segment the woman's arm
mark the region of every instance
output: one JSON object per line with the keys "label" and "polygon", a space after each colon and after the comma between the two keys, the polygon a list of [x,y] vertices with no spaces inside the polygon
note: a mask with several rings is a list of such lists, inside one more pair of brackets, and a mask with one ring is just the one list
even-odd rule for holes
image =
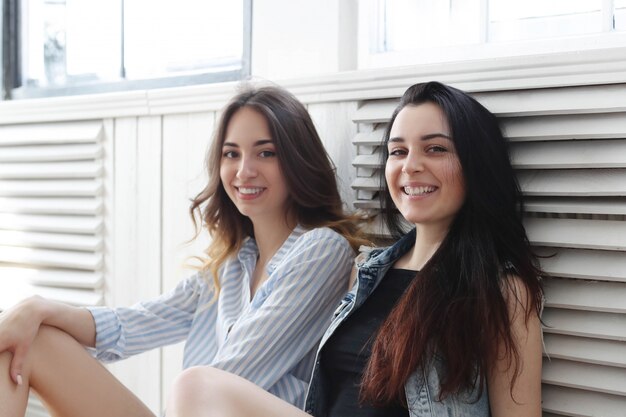
{"label": "woman's arm", "polygon": [[489,395],[492,417],[541,417],[541,380],[542,358],[542,343],[541,324],[539,318],[533,309],[528,317],[529,294],[523,282],[514,276],[505,296],[508,304],[512,335],[519,354],[519,374],[514,381],[515,366],[502,348],[498,361],[494,364],[488,379]]}
{"label": "woman's arm", "polygon": [[140,302],[132,306],[115,308],[103,307],[87,307],[93,317],[96,335],[95,343],[97,359],[107,362],[120,360],[145,351],[177,342],[185,339],[188,335],[191,324],[198,308],[214,309],[215,305],[208,302],[209,298],[204,306],[199,306],[201,291],[207,291],[207,287],[199,273],[182,281],[173,289],[153,299]]}
{"label": "woman's arm", "polygon": [[14,382],[21,385],[21,377],[23,364],[32,343],[41,325],[45,324],[61,329],[85,346],[95,346],[95,329],[94,322],[90,313],[83,309],[48,300],[38,296],[34,296],[24,300],[0,315],[0,352],[9,351],[13,353],[10,369],[10,373]]}

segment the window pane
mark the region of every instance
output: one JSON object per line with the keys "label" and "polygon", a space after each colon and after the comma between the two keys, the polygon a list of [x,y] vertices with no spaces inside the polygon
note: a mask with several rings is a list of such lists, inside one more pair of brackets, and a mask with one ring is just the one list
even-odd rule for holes
{"label": "window pane", "polygon": [[615,27],[615,31],[626,31],[626,0],[615,0],[614,5]]}
{"label": "window pane", "polygon": [[[167,0],[18,0],[20,5],[20,67],[21,85],[11,91],[14,97],[30,97],[50,94],[55,95],[82,91],[112,91],[124,87],[119,81],[133,80],[125,85],[152,86],[182,85],[188,80],[192,82],[231,79],[243,70],[244,36],[249,36],[249,25],[244,26],[244,5],[250,8],[251,0],[178,0],[174,2]],[[168,76],[173,81],[160,80]],[[142,82],[157,77],[156,81]]]}
{"label": "window pane", "polygon": [[553,37],[598,33],[602,32],[602,0],[526,0],[522,1],[500,0],[489,0],[489,20],[488,37],[489,41],[503,41],[541,39]]}
{"label": "window pane", "polygon": [[23,73],[22,82],[28,86],[56,86],[74,83],[114,79],[120,75],[120,60],[119,47],[121,43],[120,18],[120,0],[101,1],[97,0],[22,0],[23,21],[22,64]]}
{"label": "window pane", "polygon": [[480,43],[481,37],[480,0],[387,0],[385,4],[385,31],[386,41],[384,45],[384,51],[394,51],[411,50],[431,47]]}
{"label": "window pane", "polygon": [[174,2],[161,0],[125,0],[125,52],[124,50],[126,76],[131,79],[149,78],[168,74],[177,75],[205,72],[209,67],[218,66],[215,70],[240,69],[243,47],[243,1],[203,0],[178,0]]}

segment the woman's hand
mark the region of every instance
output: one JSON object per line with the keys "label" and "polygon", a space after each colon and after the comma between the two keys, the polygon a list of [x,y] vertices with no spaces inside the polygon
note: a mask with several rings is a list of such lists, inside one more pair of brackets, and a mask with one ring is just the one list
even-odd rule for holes
{"label": "woman's hand", "polygon": [[42,311],[46,300],[38,296],[34,296],[24,300],[13,307],[5,311],[0,314],[0,352],[7,351],[12,352],[13,356],[10,367],[10,375],[12,380],[18,385],[22,385],[22,371],[24,362],[30,348],[36,336],[43,319]]}

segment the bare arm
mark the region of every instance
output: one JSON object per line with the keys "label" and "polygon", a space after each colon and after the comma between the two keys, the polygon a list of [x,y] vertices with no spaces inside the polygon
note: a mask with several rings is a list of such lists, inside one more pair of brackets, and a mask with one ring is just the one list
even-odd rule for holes
{"label": "bare arm", "polygon": [[39,299],[34,309],[38,310],[42,318],[42,324],[46,324],[61,329],[73,337],[84,346],[95,347],[95,336],[96,334],[94,321],[90,312],[83,308],[70,306],[65,304],[44,299]]}
{"label": "bare arm", "polygon": [[510,362],[509,358],[502,350],[498,360],[494,365],[490,373],[488,382],[490,403],[493,417],[541,417],[541,378],[542,356],[541,324],[538,315],[533,311],[527,319],[528,294],[526,288],[518,278],[512,278],[514,284],[507,295],[513,338],[519,353],[519,373],[514,382],[515,365]]}
{"label": "bare arm", "polygon": [[9,351],[13,353],[10,373],[12,378],[17,384],[21,384],[21,377],[23,362],[42,324],[56,327],[70,335],[83,345],[93,347],[95,343],[95,325],[90,312],[84,309],[66,305],[34,296],[24,300],[0,315],[0,352]]}

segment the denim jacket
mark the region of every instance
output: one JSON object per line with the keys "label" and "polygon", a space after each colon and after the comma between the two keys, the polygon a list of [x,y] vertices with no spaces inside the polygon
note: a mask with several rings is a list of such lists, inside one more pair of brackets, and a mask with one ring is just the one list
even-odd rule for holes
{"label": "denim jacket", "polygon": [[[328,384],[320,368],[321,358],[320,351],[337,328],[350,314],[361,306],[365,300],[373,291],[395,262],[413,246],[415,241],[415,229],[404,236],[391,247],[379,249],[374,249],[367,253],[363,253],[356,258],[357,278],[351,290],[344,297],[334,314],[331,324],[323,337],[318,350],[305,404],[305,411],[316,417],[325,417]],[[410,417],[486,417],[490,415],[487,391],[485,388],[478,399],[476,390],[454,394],[438,401],[440,376],[446,367],[441,358],[435,355],[431,365],[426,369],[417,369],[409,378],[405,386],[405,392]]]}

